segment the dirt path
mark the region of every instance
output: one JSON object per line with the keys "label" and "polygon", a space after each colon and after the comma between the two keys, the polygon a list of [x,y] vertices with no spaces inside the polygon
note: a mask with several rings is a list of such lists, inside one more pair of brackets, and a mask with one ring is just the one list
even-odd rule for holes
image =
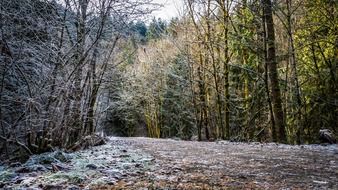
{"label": "dirt path", "polygon": [[296,188],[305,189],[338,189],[338,150],[336,145],[328,147],[314,146],[292,146],[272,144],[255,144],[222,142],[190,142],[167,140],[155,140],[143,139],[140,147],[156,157],[156,164],[161,170],[160,172],[156,171],[152,174],[155,179],[162,172],[162,177],[164,184],[173,184],[179,186],[188,186],[195,187],[199,186],[206,189],[221,189],[227,187],[230,189],[243,189],[247,188],[270,189]]}
{"label": "dirt path", "polygon": [[[323,146],[293,146],[272,144],[217,142],[195,142],[160,139],[136,138],[110,138],[109,144],[70,154],[61,153],[50,156],[50,154],[40,155],[32,158],[25,165],[15,165],[11,167],[0,167],[0,184],[2,188],[15,189],[21,188],[50,189],[165,189],[302,189],[338,189],[338,150],[337,145]],[[52,157],[48,162],[45,158]]]}

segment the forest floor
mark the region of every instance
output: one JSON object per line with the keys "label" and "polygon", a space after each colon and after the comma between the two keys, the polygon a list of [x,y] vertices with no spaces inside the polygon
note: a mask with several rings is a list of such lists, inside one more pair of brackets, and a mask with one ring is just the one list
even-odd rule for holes
{"label": "forest floor", "polygon": [[201,142],[164,139],[134,138],[121,138],[111,137],[106,145],[98,146],[85,150],[72,153],[66,153],[59,151],[32,156],[25,164],[15,163],[10,166],[0,166],[0,189],[44,189],[49,190],[68,189],[72,190],[81,189],[215,189],[338,189],[338,145],[329,145],[325,146],[315,145],[292,146],[270,143],[266,144],[256,143],[236,143],[224,141],[212,142]]}

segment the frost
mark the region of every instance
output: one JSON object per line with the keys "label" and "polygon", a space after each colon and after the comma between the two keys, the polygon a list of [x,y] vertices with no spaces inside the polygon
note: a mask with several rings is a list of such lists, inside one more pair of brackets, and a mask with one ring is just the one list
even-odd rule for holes
{"label": "frost", "polygon": [[[114,137],[109,139],[107,144],[69,154],[61,152],[48,153],[34,156],[26,163],[21,166],[7,167],[2,166],[0,174],[4,187],[17,189],[29,187],[38,189],[50,187],[90,189],[199,189],[221,189],[226,186],[236,189],[298,189],[337,189],[337,163],[338,157],[336,145],[323,146],[317,145],[307,145],[295,146],[271,143],[266,144],[256,143],[237,143],[225,141],[211,142],[181,141],[166,139],[132,138],[120,138]],[[29,165],[38,166],[43,164],[44,170],[34,170],[23,173],[14,172],[20,167]],[[63,164],[56,172],[50,167],[52,163]]]}

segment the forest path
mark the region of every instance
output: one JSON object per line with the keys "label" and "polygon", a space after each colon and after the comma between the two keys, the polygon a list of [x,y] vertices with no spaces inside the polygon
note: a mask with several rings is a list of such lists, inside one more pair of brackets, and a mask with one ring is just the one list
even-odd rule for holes
{"label": "forest path", "polygon": [[58,152],[33,156],[26,164],[9,167],[0,167],[0,187],[11,189],[27,188],[40,189],[155,189],[284,189],[288,188],[295,189],[338,189],[338,150],[337,145],[322,146],[314,145],[294,146],[273,144],[247,143],[235,143],[223,141],[213,142],[201,142],[164,139],[134,138],[121,138],[111,137],[106,145],[90,148],[90,149],[69,154]]}

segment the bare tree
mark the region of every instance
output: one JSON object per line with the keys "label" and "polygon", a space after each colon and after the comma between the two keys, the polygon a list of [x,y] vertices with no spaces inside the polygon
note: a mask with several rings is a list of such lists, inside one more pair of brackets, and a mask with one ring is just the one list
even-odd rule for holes
{"label": "bare tree", "polygon": [[134,19],[144,16],[153,10],[154,5],[151,0],[138,1],[134,0],[121,1],[109,0],[69,0],[49,1],[31,0],[15,1],[3,0],[0,4],[0,26],[1,38],[0,42],[1,86],[0,100],[1,104],[0,117],[2,149],[8,152],[8,143],[19,146],[29,153],[43,152],[49,150],[54,146],[70,147],[84,136],[92,134],[96,128],[95,109],[102,84],[109,64],[115,65],[115,58],[119,52],[116,48],[119,40],[125,35],[127,23]]}

